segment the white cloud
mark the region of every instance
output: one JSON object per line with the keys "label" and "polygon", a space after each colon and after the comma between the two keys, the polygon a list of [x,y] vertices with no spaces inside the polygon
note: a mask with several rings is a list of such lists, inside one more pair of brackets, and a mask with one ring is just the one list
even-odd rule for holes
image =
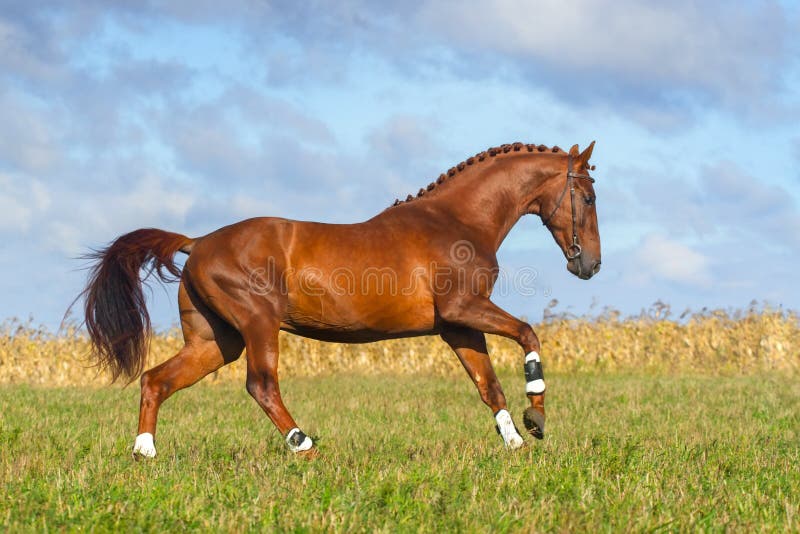
{"label": "white cloud", "polygon": [[572,81],[580,81],[590,92],[597,81],[591,74],[597,72],[615,75],[615,84],[622,82],[631,89],[649,88],[658,93],[660,84],[693,90],[697,89],[739,101],[739,95],[756,95],[778,82],[779,69],[774,69],[775,62],[786,57],[790,25],[779,5],[773,3],[739,4],[682,0],[667,3],[632,0],[580,0],[567,3],[551,0],[532,3],[524,0],[496,0],[487,2],[429,2],[423,7],[419,19],[424,26],[445,35],[460,47],[511,55],[530,62],[530,69],[536,70],[541,63],[549,65],[549,70],[566,74]]}
{"label": "white cloud", "polygon": [[127,194],[119,195],[116,205],[120,208],[133,214],[138,218],[156,218],[160,215],[166,215],[173,218],[180,218],[184,217],[193,204],[194,194],[188,191],[164,185],[164,180],[159,177],[150,175],[144,177],[134,190]]}
{"label": "white cloud", "polygon": [[32,200],[35,207],[38,211],[44,211],[48,209],[52,202],[52,197],[49,188],[39,181],[34,179],[29,182],[30,186],[30,199]]}
{"label": "white cloud", "polygon": [[258,125],[261,129],[279,131],[284,134],[291,132],[303,140],[329,146],[335,144],[336,140],[333,134],[324,122],[307,114],[300,108],[287,100],[270,96],[263,92],[251,88],[240,86],[235,86],[224,92],[213,106],[237,110],[241,122],[253,125]]}
{"label": "white cloud", "polygon": [[[85,229],[71,221],[56,220],[47,224],[47,229],[46,233],[43,237],[44,248],[51,251],[56,251],[70,257],[74,258],[85,252],[88,244],[85,241],[87,233]],[[90,245],[98,246],[97,242]]]}
{"label": "white cloud", "polygon": [[634,223],[669,228],[671,236],[690,236],[708,242],[712,240],[741,249],[744,243],[758,243],[783,252],[793,252],[800,244],[800,210],[793,195],[785,186],[771,183],[731,160],[705,162],[700,165],[696,178],[685,176],[670,166],[660,170],[631,168],[623,168],[622,174],[647,177],[636,181],[623,191],[611,190],[611,201],[618,205],[624,205],[626,209],[608,212],[608,218],[617,222]]}
{"label": "white cloud", "polygon": [[60,113],[49,108],[48,104],[40,100],[3,87],[0,91],[0,124],[2,124],[2,135],[0,135],[0,165],[34,173],[50,172],[62,159],[62,140],[58,134],[63,118]]}
{"label": "white cloud", "polygon": [[[19,14],[16,19],[8,13],[0,13],[0,65],[5,70],[26,76],[37,81],[51,82],[63,75],[60,62],[61,58],[53,44],[55,40],[47,33],[47,28],[36,16],[29,13]],[[20,12],[34,12],[38,10],[19,9]]]}
{"label": "white cloud", "polygon": [[57,251],[74,258],[89,247],[105,243],[125,232],[142,227],[162,227],[168,230],[181,230],[171,226],[181,224],[194,204],[196,196],[193,192],[169,185],[164,178],[154,175],[143,175],[131,190],[118,192],[101,185],[95,193],[61,191],[58,205],[49,212],[46,221],[42,221],[44,231],[40,237],[45,249]]}
{"label": "white cloud", "polygon": [[631,274],[637,283],[644,284],[656,279],[692,286],[705,288],[711,284],[710,259],[702,254],[679,242],[658,234],[646,235],[636,250],[634,264],[635,272]]}
{"label": "white cloud", "polygon": [[383,159],[389,162],[394,166],[408,167],[409,163],[418,160],[424,160],[432,158],[441,150],[432,134],[437,130],[438,125],[435,120],[411,115],[393,115],[381,124],[370,133],[367,140],[371,151],[377,152]]}
{"label": "white cloud", "polygon": [[24,205],[22,200],[11,192],[2,190],[2,185],[0,185],[0,231],[6,231],[21,232],[26,230],[29,226],[32,215],[32,210],[28,207]]}
{"label": "white cloud", "polygon": [[269,203],[260,199],[247,195],[237,194],[228,199],[227,205],[231,215],[242,219],[247,218],[263,216],[267,215],[270,208]]}
{"label": "white cloud", "polygon": [[0,232],[7,232],[15,234],[27,232],[30,228],[35,218],[45,212],[51,204],[51,194],[47,187],[37,180],[24,175],[0,174]]}

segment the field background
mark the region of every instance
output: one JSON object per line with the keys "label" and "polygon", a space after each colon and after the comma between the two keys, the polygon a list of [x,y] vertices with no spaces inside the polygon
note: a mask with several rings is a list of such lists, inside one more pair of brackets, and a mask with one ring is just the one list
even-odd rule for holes
{"label": "field background", "polygon": [[[711,374],[749,374],[775,370],[796,375],[800,370],[800,319],[795,313],[752,305],[748,310],[705,310],[693,313],[686,311],[675,317],[668,305],[658,302],[637,316],[623,317],[616,310],[604,310],[600,315],[577,317],[555,311],[557,300],[545,310],[544,321],[533,325],[542,343],[543,364],[546,372],[575,372],[585,370],[595,373],[625,370],[650,373],[695,372]],[[444,376],[462,375],[463,371],[457,359],[444,342],[434,336],[395,340],[369,344],[330,344],[281,333],[281,354],[280,371],[282,377],[327,375],[342,372],[364,374],[418,374]],[[49,386],[84,385],[101,386],[108,383],[108,377],[91,365],[89,341],[76,326],[69,324],[56,333],[27,321],[13,319],[0,324],[0,383],[40,384]],[[518,369],[522,360],[520,349],[513,341],[487,335],[492,360],[497,369]],[[152,338],[149,365],[154,365],[174,355],[183,345],[180,329],[174,328],[159,333]],[[244,383],[245,372],[244,357],[209,377],[205,381]]]}
{"label": "field background", "polygon": [[[796,531],[800,528],[800,384],[800,325],[796,315],[778,310],[708,311],[673,318],[668,307],[659,304],[637,317],[623,318],[611,310],[592,318],[551,314],[538,326],[548,386],[547,435],[543,441],[528,440],[525,449],[508,453],[495,432],[492,417],[448,348],[436,337],[362,345],[326,345],[286,335],[282,337],[282,390],[287,404],[304,429],[318,440],[322,456],[310,462],[288,454],[282,439],[244,390],[243,359],[167,401],[161,412],[156,461],[133,462],[129,456],[137,420],[138,386],[113,386],[86,361],[87,341],[74,330],[57,334],[16,321],[5,322],[0,340],[0,475],[5,490],[0,501],[0,530],[212,530],[243,531],[328,530],[383,531],[606,531],[681,530]],[[519,427],[525,402],[520,349],[504,339],[490,338],[491,353]],[[153,338],[151,364],[170,356],[180,345],[179,332],[167,331]]]}

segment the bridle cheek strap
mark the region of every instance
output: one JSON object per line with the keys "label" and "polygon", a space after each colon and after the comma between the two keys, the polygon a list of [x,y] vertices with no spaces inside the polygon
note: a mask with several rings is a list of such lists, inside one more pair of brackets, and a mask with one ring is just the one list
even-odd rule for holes
{"label": "bridle cheek strap", "polygon": [[582,251],[577,232],[577,218],[575,202],[575,193],[574,178],[588,179],[592,184],[596,180],[587,174],[582,174],[573,172],[573,156],[569,153],[568,160],[566,179],[564,187],[557,200],[554,208],[550,215],[542,220],[543,225],[547,225],[560,207],[568,189],[570,193],[572,224],[572,243],[567,249],[565,254],[568,260],[574,260],[581,256]]}

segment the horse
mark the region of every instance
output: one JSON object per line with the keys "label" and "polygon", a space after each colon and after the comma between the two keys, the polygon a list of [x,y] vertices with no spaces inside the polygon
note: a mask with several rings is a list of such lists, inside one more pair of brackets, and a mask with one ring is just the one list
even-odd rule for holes
{"label": "horse", "polygon": [[[156,457],[155,436],[159,408],[168,397],[246,354],[246,389],[282,435],[291,452],[311,456],[318,454],[314,441],[300,429],[282,401],[278,376],[280,330],[323,341],[357,343],[413,336],[438,335],[452,348],[493,416],[506,448],[517,449],[525,444],[507,409],[506,399],[488,354],[485,333],[504,336],[520,344],[529,405],[522,416],[525,428],[534,438],[543,439],[545,385],[538,338],[531,326],[508,313],[489,300],[500,270],[495,254],[509,231],[524,214],[538,215],[565,257],[568,271],[586,281],[600,270],[601,252],[590,160],[594,141],[581,153],[577,144],[569,150],[517,142],[487,149],[456,165],[416,195],[395,203],[369,220],[353,224],[331,224],[266,217],[247,219],[196,238],[153,228],[135,230],[86,255],[93,261],[83,293],[85,322],[97,364],[111,373],[112,382],[125,375],[129,383],[140,375],[141,392],[138,431],[132,450],[133,458]],[[178,301],[184,345],[173,357],[143,373],[152,328],[142,284],[154,272],[162,282],[179,282]],[[188,255],[182,269],[174,261],[178,252]]]}

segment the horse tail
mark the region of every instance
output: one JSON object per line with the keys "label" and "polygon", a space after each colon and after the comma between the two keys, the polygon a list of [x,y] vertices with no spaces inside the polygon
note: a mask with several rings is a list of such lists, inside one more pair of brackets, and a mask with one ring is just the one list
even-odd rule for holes
{"label": "horse tail", "polygon": [[[91,252],[83,257],[95,263],[91,267],[88,283],[82,294],[84,298],[85,324],[94,349],[93,354],[101,368],[108,368],[113,381],[123,374],[131,381],[139,375],[143,369],[152,329],[143,289],[143,283],[154,271],[161,282],[174,282],[180,278],[181,270],[175,263],[174,256],[179,251],[189,254],[195,240],[180,234],[150,228],[137,230],[121,236],[107,247]],[[141,268],[146,268],[145,276],[140,278]]]}

